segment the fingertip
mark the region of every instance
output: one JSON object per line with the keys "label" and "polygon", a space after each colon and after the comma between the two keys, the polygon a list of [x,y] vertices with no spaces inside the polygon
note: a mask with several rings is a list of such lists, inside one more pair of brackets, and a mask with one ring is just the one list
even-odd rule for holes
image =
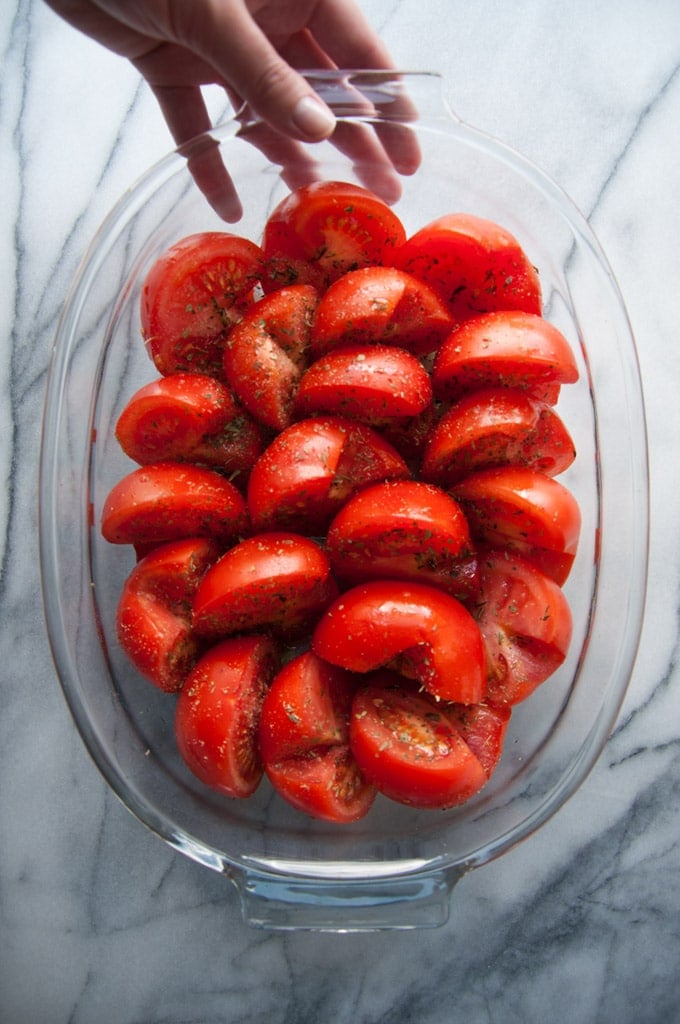
{"label": "fingertip", "polygon": [[329,137],[334,131],[336,124],[336,119],[327,106],[318,98],[307,93],[299,99],[292,110],[292,123],[297,132],[305,138],[311,141],[318,141]]}

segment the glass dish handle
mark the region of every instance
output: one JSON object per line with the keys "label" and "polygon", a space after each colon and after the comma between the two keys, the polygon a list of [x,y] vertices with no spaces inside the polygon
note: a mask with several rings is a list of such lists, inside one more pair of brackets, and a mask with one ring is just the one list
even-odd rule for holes
{"label": "glass dish handle", "polygon": [[244,920],[251,925],[272,930],[317,930],[341,932],[410,929],[442,926],[448,920],[452,889],[466,871],[459,869],[443,869],[379,879],[334,879],[299,877],[230,867],[226,873],[237,888]]}

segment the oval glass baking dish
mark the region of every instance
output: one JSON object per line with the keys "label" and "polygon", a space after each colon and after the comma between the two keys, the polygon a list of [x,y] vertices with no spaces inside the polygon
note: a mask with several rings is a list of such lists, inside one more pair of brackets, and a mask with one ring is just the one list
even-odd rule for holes
{"label": "oval glass baking dish", "polygon": [[[115,441],[113,427],[131,393],[156,375],[139,334],[140,285],[150,265],[171,244],[186,234],[209,229],[230,230],[259,242],[267,215],[288,191],[297,167],[281,172],[258,124],[245,113],[157,164],[123,196],[99,230],[81,264],[60,318],[48,380],[40,468],[40,545],[45,615],[56,669],[75,723],[94,761],[120,799],[140,821],[181,852],[233,880],[239,892],[246,921],[276,928],[358,929],[435,926],[448,918],[451,888],[462,875],[508,850],[556,813],[587,775],[610,735],[632,671],[643,614],[647,564],[648,490],[644,411],[633,337],[611,270],[587,223],[560,189],[520,155],[460,121],[444,106],[438,75],[324,71],[313,83],[339,117],[338,134],[328,142],[298,149],[300,167],[324,179],[369,184],[374,167],[351,159],[350,133],[374,131],[395,146],[420,146],[420,167],[400,179],[402,195],[393,205],[409,234],[445,212],[466,211],[498,222],[515,235],[541,274],[545,316],[569,338],[578,362],[580,382],[563,389],[558,408],[574,438],[578,458],[561,479],[578,498],[583,518],[579,553],[565,588],[575,619],[570,655],[558,673],[513,713],[502,760],[487,786],[464,806],[446,812],[418,811],[379,799],[366,819],[341,827],[305,818],[275,797],[265,780],[249,801],[231,801],[207,790],[186,770],[175,748],[172,726],[174,699],[140,679],[122,654],[115,637],[115,607],[134,553],[103,541],[99,528],[102,503],[113,484],[132,468]],[[205,153],[222,155],[243,209],[232,208],[230,225],[217,214],[195,182]]]}

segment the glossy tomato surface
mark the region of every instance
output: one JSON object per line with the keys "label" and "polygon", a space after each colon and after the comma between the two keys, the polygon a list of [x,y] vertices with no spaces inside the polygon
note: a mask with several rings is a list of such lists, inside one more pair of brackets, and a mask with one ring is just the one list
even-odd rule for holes
{"label": "glossy tomato surface", "polygon": [[495,222],[467,213],[451,213],[437,219],[415,232],[393,256],[394,264],[429,283],[448,305],[454,319],[459,322],[486,311],[516,309],[536,314],[542,311],[541,287],[538,274],[515,237]]}
{"label": "glossy tomato surface", "polygon": [[278,650],[273,640],[264,636],[252,635],[226,639],[212,647],[204,654],[191,671],[180,693],[175,712],[175,735],[181,756],[194,775],[211,788],[233,799],[250,797],[260,783],[263,771],[258,747],[257,736],[261,708],[270,682],[278,666]]}
{"label": "glossy tomato surface", "polygon": [[476,703],[483,699],[486,687],[486,665],[481,633],[470,612],[455,598],[430,585],[381,579],[360,584],[341,594],[320,617],[312,635],[312,649],[325,660],[354,672],[367,672],[384,667],[396,668],[404,675],[417,680],[435,698],[464,703]]}
{"label": "glossy tomato surface", "polygon": [[213,638],[245,631],[265,629],[284,636],[295,635],[306,626],[310,626],[336,595],[337,589],[327,557],[319,545],[310,539],[297,534],[280,531],[259,534],[241,541],[226,552],[205,576],[195,595],[193,603],[194,627],[200,635]]}

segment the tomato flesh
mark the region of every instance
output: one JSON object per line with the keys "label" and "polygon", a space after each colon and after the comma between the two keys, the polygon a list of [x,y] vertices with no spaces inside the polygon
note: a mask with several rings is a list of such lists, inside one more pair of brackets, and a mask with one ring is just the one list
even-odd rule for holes
{"label": "tomato flesh", "polygon": [[382,794],[397,802],[420,808],[450,808],[468,800],[486,784],[488,775],[480,761],[438,704],[426,695],[388,676],[361,687],[354,698],[350,727],[350,747],[360,769]]}
{"label": "tomato flesh", "polygon": [[187,674],[202,650],[202,643],[193,630],[191,615],[191,600],[204,574],[219,555],[220,549],[214,541],[199,538],[179,541],[158,547],[137,563],[126,579],[119,598],[116,614],[116,634],[122,649],[140,674],[162,691],[175,692],[180,689]]}
{"label": "tomato flesh", "polygon": [[158,259],[146,276],[141,299],[141,315],[142,333],[150,355],[159,372],[164,375],[182,371],[200,372],[219,376],[222,368],[222,350],[226,331],[239,320],[244,310],[252,301],[255,286],[263,275],[263,251],[253,242],[226,232],[204,232],[188,236],[175,244]]}
{"label": "tomato flesh", "polygon": [[329,416],[303,420],[293,424],[274,439],[255,464],[249,478],[247,500],[252,525],[255,530],[285,529],[307,534],[319,534],[324,532],[332,516],[349,496],[362,486],[373,481],[409,476],[409,470],[403,458],[375,431],[366,426],[338,417]]}

